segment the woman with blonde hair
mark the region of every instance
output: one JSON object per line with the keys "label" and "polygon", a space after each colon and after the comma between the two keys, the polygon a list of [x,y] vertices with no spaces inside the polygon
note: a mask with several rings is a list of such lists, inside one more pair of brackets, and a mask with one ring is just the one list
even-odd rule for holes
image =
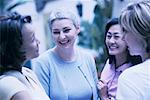
{"label": "woman with blonde hair", "polygon": [[118,84],[117,97],[118,100],[128,100],[126,99],[133,100],[150,100],[150,94],[149,96],[150,90],[150,1],[141,1],[141,2],[130,4],[122,11],[120,18],[120,23],[125,35],[124,34],[124,39],[126,42],[128,46],[129,51],[131,55],[140,55],[142,58],[142,63],[132,67],[124,71],[119,78]]}
{"label": "woman with blonde hair", "polygon": [[76,41],[79,33],[80,33],[80,27],[79,22],[76,16],[72,13],[68,11],[56,10],[57,11],[53,11],[50,15],[49,21],[49,25],[52,37],[55,44],[55,47],[52,48],[47,51],[38,58],[33,61],[33,65],[34,69],[47,94],[53,100],[97,100],[98,98],[97,90],[96,85],[98,80],[97,75],[96,67],[95,65],[94,58],[87,52],[80,48],[76,45]]}

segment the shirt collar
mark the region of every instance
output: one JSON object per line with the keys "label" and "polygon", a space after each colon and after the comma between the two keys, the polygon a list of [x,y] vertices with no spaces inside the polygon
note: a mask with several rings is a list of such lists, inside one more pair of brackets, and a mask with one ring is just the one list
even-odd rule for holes
{"label": "shirt collar", "polygon": [[130,63],[126,63],[122,65],[115,70],[118,72],[122,72],[126,69],[130,67],[131,67],[132,64]]}

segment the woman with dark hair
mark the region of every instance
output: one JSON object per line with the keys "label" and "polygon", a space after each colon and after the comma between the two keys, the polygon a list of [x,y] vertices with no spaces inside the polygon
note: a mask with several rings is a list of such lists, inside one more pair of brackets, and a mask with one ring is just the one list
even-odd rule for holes
{"label": "woman with dark hair", "polygon": [[41,85],[34,73],[30,69],[23,67],[22,66],[25,61],[29,60],[38,56],[39,55],[38,50],[39,52],[38,44],[39,46],[39,42],[36,37],[35,37],[33,28],[31,24],[31,17],[29,16],[22,16],[16,13],[12,13],[11,15],[7,16],[0,17],[0,100],[49,100],[49,99]]}
{"label": "woman with dark hair", "polygon": [[131,66],[141,62],[141,57],[139,56],[131,56],[127,48],[128,48],[126,43],[123,39],[124,34],[123,33],[118,21],[118,18],[113,18],[106,24],[105,35],[105,42],[106,48],[108,55],[108,60],[107,60],[103,70],[102,71],[99,83],[98,82],[98,87],[100,90],[101,99],[104,100],[114,100],[116,99],[116,95],[117,87],[118,78],[123,71]]}

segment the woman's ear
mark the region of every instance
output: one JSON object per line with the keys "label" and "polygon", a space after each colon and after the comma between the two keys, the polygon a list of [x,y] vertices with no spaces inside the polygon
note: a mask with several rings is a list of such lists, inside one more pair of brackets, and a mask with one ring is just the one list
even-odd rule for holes
{"label": "woman's ear", "polygon": [[80,32],[80,25],[78,25],[76,26],[77,34],[81,33]]}

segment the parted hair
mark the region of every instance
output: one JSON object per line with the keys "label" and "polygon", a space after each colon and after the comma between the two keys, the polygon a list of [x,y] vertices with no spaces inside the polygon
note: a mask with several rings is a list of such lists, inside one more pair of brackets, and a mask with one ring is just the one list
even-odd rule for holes
{"label": "parted hair", "polygon": [[26,58],[25,56],[25,52],[21,52],[21,47],[23,44],[21,29],[22,30],[23,23],[31,22],[31,17],[29,16],[24,17],[20,15],[17,13],[11,13],[10,15],[2,16],[0,18],[0,72],[1,76],[4,72],[6,72],[10,70],[16,70],[21,72],[22,66],[22,64]]}
{"label": "parted hair", "polygon": [[146,49],[149,54],[150,52],[150,1],[139,1],[141,2],[132,3],[128,5],[122,10],[120,18],[120,21],[119,21],[123,30],[139,36],[145,39],[146,43],[147,43],[147,47]]}

